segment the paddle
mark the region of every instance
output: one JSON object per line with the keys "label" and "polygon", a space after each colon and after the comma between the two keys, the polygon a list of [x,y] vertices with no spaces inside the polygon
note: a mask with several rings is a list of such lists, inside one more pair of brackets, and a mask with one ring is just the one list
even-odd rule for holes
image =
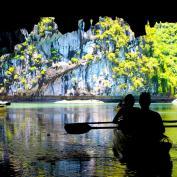
{"label": "paddle", "polygon": [[[70,134],[81,134],[89,132],[91,129],[111,129],[118,128],[117,126],[105,127],[92,127],[89,125],[87,124],[89,123],[74,123],[72,124],[65,124],[64,129],[65,127],[66,132]],[[96,123],[91,123],[94,124]]]}
{"label": "paddle", "polygon": [[177,120],[163,120],[164,123],[177,123]]}
{"label": "paddle", "polygon": [[176,128],[177,126],[177,125],[163,125],[167,128]]}
{"label": "paddle", "polygon": [[[64,129],[65,127],[66,132],[70,134],[81,134],[89,132],[92,129],[111,129],[118,128],[117,126],[105,127],[92,127],[88,124],[109,124],[114,122],[84,122],[82,123],[69,123],[65,124]],[[176,123],[177,121],[177,120],[165,120],[162,122],[167,123]],[[165,127],[170,128],[177,127],[177,125],[165,125]]]}
{"label": "paddle", "polygon": [[[163,123],[177,123],[177,120],[163,120]],[[167,128],[176,128],[177,126],[177,125],[164,125],[166,129]]]}

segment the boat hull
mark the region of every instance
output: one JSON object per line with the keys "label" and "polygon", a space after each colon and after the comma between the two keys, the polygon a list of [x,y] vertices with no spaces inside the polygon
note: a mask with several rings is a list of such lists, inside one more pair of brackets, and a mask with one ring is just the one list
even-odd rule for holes
{"label": "boat hull", "polygon": [[126,161],[132,160],[136,160],[137,162],[138,158],[140,161],[144,159],[148,160],[149,158],[152,159],[152,156],[158,160],[164,158],[162,159],[166,159],[170,158],[169,152],[172,146],[172,142],[167,138],[169,137],[164,137],[164,139],[159,143],[155,146],[152,146],[150,142],[146,144],[142,144],[139,142],[134,141],[132,137],[125,136],[122,132],[121,130],[116,129],[112,131],[114,131],[113,140],[113,151],[115,156],[119,158],[119,160]]}
{"label": "boat hull", "polygon": [[155,147],[151,147],[151,145],[148,146],[140,145],[140,143],[137,145],[132,142],[132,140],[129,141],[125,135],[119,130],[114,130],[113,145],[113,149],[114,155],[118,158],[121,163],[126,164],[127,167],[129,171],[137,172],[135,173],[139,175],[137,176],[148,176],[146,177],[153,176],[160,176],[171,177],[173,165],[170,156],[169,152],[172,144],[170,142],[166,141],[159,143],[159,146]]}

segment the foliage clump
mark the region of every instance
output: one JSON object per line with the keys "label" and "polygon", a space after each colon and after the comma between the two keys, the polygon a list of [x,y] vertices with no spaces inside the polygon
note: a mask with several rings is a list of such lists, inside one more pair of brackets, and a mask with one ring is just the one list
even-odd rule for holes
{"label": "foliage clump", "polygon": [[38,24],[39,35],[42,37],[44,37],[47,31],[48,32],[53,32],[54,26],[54,19],[56,18],[52,17],[42,17],[39,23]]}
{"label": "foliage clump", "polygon": [[78,58],[73,58],[75,57],[71,58],[71,62],[76,64],[80,62],[79,61]]}
{"label": "foliage clump", "polygon": [[158,66],[155,70],[154,77],[152,77],[152,83],[154,84],[155,88],[155,94],[169,95],[173,95],[176,94],[177,90],[177,23],[160,23],[155,23],[154,27],[150,27],[149,23],[145,26],[146,31],[146,35],[140,38],[140,44],[139,44],[142,50],[142,54],[148,58],[146,59],[150,62],[152,58],[156,62]]}

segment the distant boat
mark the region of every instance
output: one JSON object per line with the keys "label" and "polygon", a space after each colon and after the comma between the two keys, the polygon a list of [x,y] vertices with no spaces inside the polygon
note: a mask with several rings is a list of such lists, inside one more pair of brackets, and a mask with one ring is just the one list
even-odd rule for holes
{"label": "distant boat", "polygon": [[177,99],[176,99],[172,101],[172,105],[173,104],[177,105]]}
{"label": "distant boat", "polygon": [[0,101],[0,107],[2,107],[12,104],[10,102],[6,101]]}

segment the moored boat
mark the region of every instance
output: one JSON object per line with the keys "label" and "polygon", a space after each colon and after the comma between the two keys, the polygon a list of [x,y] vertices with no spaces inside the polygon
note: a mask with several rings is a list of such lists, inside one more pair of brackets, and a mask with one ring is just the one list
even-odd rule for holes
{"label": "moored boat", "polygon": [[0,101],[0,107],[2,107],[10,105],[11,103],[7,101]]}

